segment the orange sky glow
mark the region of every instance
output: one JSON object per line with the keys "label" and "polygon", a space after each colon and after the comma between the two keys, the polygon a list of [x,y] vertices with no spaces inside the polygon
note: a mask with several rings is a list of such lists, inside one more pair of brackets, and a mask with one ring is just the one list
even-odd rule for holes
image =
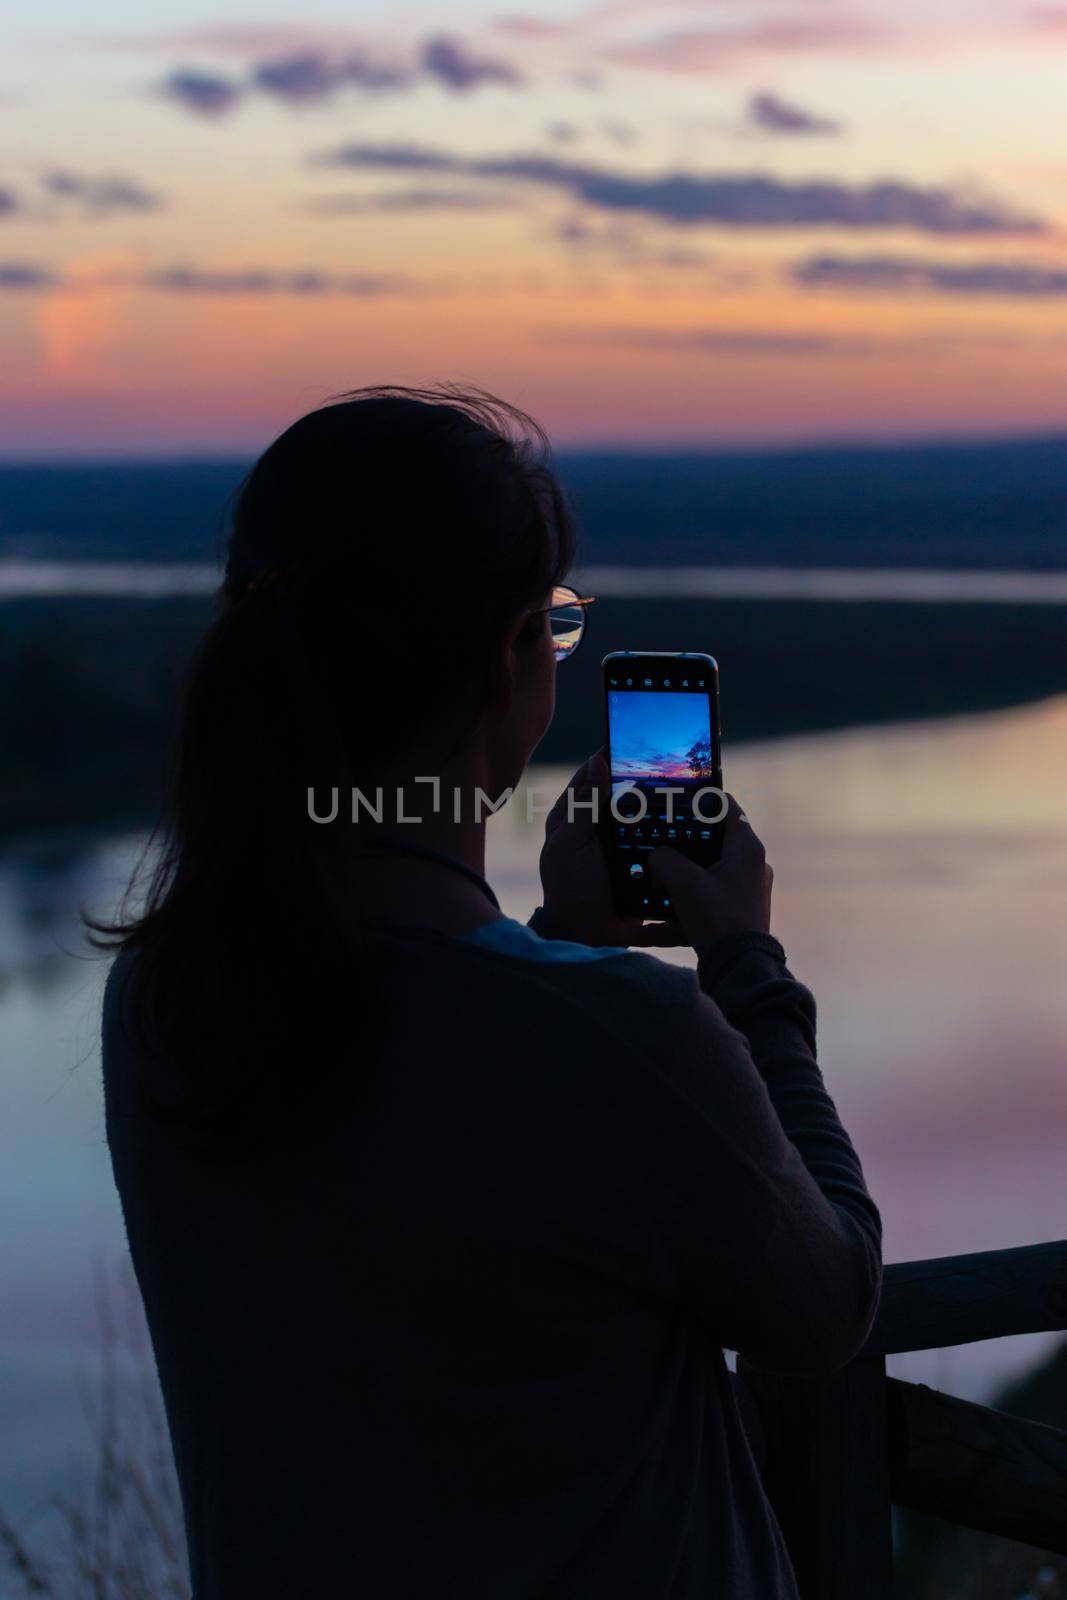
{"label": "orange sky glow", "polygon": [[146,28],[129,0],[102,0],[89,29],[71,0],[57,0],[35,31],[20,10],[0,82],[0,445],[4,457],[250,451],[299,412],[338,391],[377,381],[471,380],[529,407],[563,445],[685,445],[1047,432],[1067,428],[1067,152],[1059,149],[1067,5],[955,0],[935,11],[906,0],[891,12],[862,0],[742,0],[532,5],[520,14],[357,4],[296,26],[274,0],[224,0],[209,23],[184,0],[163,0]]}

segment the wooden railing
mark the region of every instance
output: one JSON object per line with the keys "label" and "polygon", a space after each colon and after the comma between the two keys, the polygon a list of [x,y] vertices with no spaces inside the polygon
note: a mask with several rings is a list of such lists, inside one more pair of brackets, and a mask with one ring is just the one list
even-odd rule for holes
{"label": "wooden railing", "polygon": [[738,1361],[736,1392],[752,1445],[795,1567],[802,1600],[890,1600],[893,1593],[891,1506],[902,1506],[1058,1553],[1067,1553],[1067,1431],[1026,1420],[886,1376],[885,1357],[899,1352],[946,1347],[1009,1335],[1067,1329],[1067,1241],[892,1265],[885,1269],[881,1306],[865,1348],[845,1369],[824,1380],[775,1376]]}

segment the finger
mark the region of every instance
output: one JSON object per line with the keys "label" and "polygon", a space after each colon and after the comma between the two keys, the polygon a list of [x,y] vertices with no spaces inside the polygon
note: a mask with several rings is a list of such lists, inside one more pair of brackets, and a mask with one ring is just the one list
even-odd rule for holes
{"label": "finger", "polygon": [[546,817],[545,830],[546,839],[552,836],[565,821],[571,828],[574,845],[586,844],[593,838],[596,821],[608,798],[610,787],[610,770],[602,748],[588,758],[575,772]]}
{"label": "finger", "polygon": [[554,833],[566,817],[566,790],[556,800],[546,816],[545,823],[545,836],[547,840]]}
{"label": "finger", "polygon": [[595,755],[586,760],[575,772],[554,803],[546,818],[545,829],[546,839],[569,817],[569,795],[587,796],[593,787],[591,768],[596,759]]}
{"label": "finger", "polygon": [[748,855],[765,855],[764,847],[735,796],[726,794],[727,812],[723,825],[723,844],[720,858]]}
{"label": "finger", "polygon": [[684,899],[687,892],[694,887],[703,874],[704,869],[670,846],[661,846],[652,852],[648,859],[653,880],[657,887],[665,890],[673,896],[681,895]]}

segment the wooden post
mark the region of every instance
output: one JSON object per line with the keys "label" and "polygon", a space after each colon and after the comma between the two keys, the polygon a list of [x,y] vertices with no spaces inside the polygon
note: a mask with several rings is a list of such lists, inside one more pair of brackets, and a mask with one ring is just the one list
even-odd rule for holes
{"label": "wooden post", "polygon": [[738,1374],[758,1403],[766,1441],[764,1482],[791,1555],[802,1600],[890,1600],[893,1593],[888,1431],[884,1358],[872,1355],[862,1357],[829,1378],[812,1379],[766,1374],[739,1359]]}
{"label": "wooden post", "polygon": [[865,1352],[885,1354],[943,1347],[1015,1334],[1067,1330],[1067,1240],[1045,1244],[892,1264],[884,1269],[881,1303]]}
{"label": "wooden post", "polygon": [[1059,1553],[1067,1553],[1067,1431],[1007,1414],[894,1378],[888,1385],[892,1495],[894,1503],[959,1524]]}
{"label": "wooden post", "polygon": [[1067,1329],[1067,1240],[1054,1243],[889,1265],[885,1270],[881,1307],[864,1350],[847,1368],[823,1380],[768,1374],[738,1359],[738,1399],[767,1490],[791,1555],[802,1600],[892,1600],[891,1502],[1067,1554],[1067,1433],[939,1394],[922,1386],[885,1380],[885,1355],[895,1352],[948,1346],[1010,1334]]}

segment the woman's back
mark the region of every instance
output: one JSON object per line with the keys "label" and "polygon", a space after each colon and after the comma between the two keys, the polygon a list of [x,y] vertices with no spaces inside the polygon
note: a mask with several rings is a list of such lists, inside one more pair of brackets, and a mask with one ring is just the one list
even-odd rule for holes
{"label": "woman's back", "polygon": [[[569,588],[575,530],[537,425],[491,397],[386,389],[350,395],[295,422],[260,458],[237,496],[215,616],[189,669],[148,893],[135,915],[102,930],[120,950],[108,989],[103,1050],[109,1140],[162,1381],[183,1493],[196,1600],[282,1600],[355,1591],[383,1600],[580,1600],[795,1600],[793,1577],[734,1406],[722,1346],[778,1371],[833,1371],[860,1348],[875,1310],[880,1282],[880,1220],[814,1060],[814,1008],[769,932],[771,875],[759,839],[731,800],[719,863],[705,870],[668,847],[650,852],[647,867],[672,920],[628,919],[615,907],[591,812],[612,790],[604,762],[587,761],[546,818],[541,936],[504,918],[484,877],[486,809],[513,791],[553,717],[557,668],[579,647],[591,598]],[[608,946],[684,944],[699,953],[699,983],[692,973]]]}
{"label": "woman's back", "polygon": [[[109,1134],[133,1254],[152,1327],[186,1503],[197,1600],[338,1592],[338,1573],[371,1596],[707,1596],[792,1596],[792,1577],[734,1407],[720,1344],[749,1338],[803,1364],[822,1337],[824,1295],[836,1287],[835,1339],[856,1342],[877,1295],[877,1240],[863,1239],[863,1188],[841,1234],[806,1213],[822,1199],[783,1133],[749,1055],[689,973],[634,954],[540,960],[535,935],[505,922],[491,940],[404,933],[374,940],[369,967],[382,1021],[371,1040],[338,1040],[336,1061],[292,1064],[323,1084],[303,1116],[278,1123],[251,1152],[219,1160],[143,1105],[134,1082],[141,1067],[121,1028],[123,956],[109,985],[104,1054]],[[764,949],[741,951],[724,978],[728,1006],[772,982],[779,988],[778,1065],[802,1023],[806,994]],[[840,1131],[813,1064],[806,1086],[795,1075],[791,1094],[808,1125],[824,1120],[827,1149]],[[778,1308],[751,1304],[780,1257]],[[858,1181],[846,1156],[837,1177],[845,1195]]]}

